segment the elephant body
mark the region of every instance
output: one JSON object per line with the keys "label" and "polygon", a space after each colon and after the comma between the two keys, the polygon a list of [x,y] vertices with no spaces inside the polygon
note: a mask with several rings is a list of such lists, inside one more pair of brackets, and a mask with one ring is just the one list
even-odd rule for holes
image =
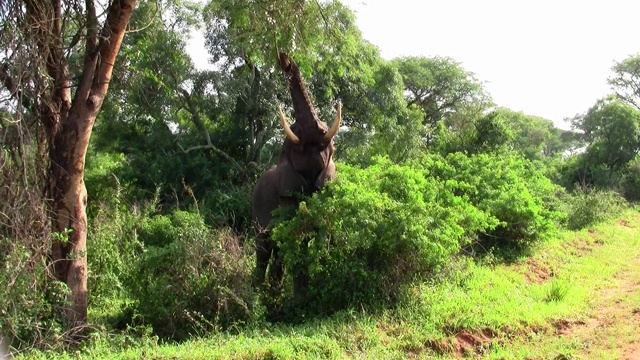
{"label": "elephant body", "polygon": [[[267,268],[269,268],[269,282],[272,288],[279,288],[284,274],[284,268],[277,244],[269,238],[269,229],[273,211],[280,206],[297,206],[301,195],[309,196],[321,188],[327,181],[336,178],[336,168],[332,158],[334,149],[333,138],[338,129],[341,116],[341,104],[338,105],[338,115],[331,129],[323,122],[319,120],[303,85],[297,66],[286,54],[280,53],[278,58],[280,67],[288,77],[296,118],[296,122],[289,127],[281,110],[280,116],[286,135],[277,164],[262,174],[254,189],[252,205],[252,216],[256,238],[256,268],[255,279],[256,285],[262,285],[265,280]],[[305,269],[294,269],[294,290],[297,293],[303,292],[307,282]]]}

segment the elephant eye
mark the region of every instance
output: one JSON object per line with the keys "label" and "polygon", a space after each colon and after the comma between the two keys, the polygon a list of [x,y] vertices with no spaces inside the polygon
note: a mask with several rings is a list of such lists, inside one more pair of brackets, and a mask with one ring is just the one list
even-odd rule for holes
{"label": "elephant eye", "polygon": [[304,150],[306,151],[313,152],[321,152],[325,150],[327,148],[328,144],[318,143],[308,143],[310,144],[305,144]]}

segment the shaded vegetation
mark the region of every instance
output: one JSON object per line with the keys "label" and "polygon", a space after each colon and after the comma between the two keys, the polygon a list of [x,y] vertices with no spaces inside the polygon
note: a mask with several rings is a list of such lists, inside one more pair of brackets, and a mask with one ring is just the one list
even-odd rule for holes
{"label": "shaded vegetation", "polygon": [[[571,269],[592,266],[572,253],[571,240],[562,241],[564,229],[578,230],[592,227],[623,212],[634,222],[638,213],[625,209],[640,197],[640,113],[637,106],[637,55],[615,64],[610,82],[618,93],[598,100],[594,106],[571,120],[573,130],[560,130],[549,120],[499,107],[473,73],[454,59],[443,57],[409,57],[385,61],[375,46],[362,38],[352,11],[338,2],[294,1],[213,1],[201,5],[173,1],[139,2],[130,23],[137,30],[126,34],[107,97],[98,116],[87,154],[84,177],[87,190],[88,327],[79,337],[69,332],[64,313],[70,288],[52,275],[52,242],[66,243],[73,232],[53,228],[43,180],[49,167],[43,129],[33,108],[20,102],[5,82],[0,94],[0,286],[0,327],[13,353],[46,357],[70,357],[75,350],[86,357],[136,357],[285,358],[393,357],[450,354],[456,349],[455,336],[466,331],[500,339],[472,353],[500,357],[511,339],[553,320],[585,316],[589,287],[604,283],[604,277],[575,280]],[[280,209],[272,230],[285,262],[285,285],[280,293],[266,293],[251,287],[255,250],[251,219],[251,194],[259,174],[277,161],[283,136],[276,114],[280,103],[290,108],[286,81],[276,69],[275,48],[287,51],[300,66],[321,119],[329,119],[336,99],[344,103],[342,129],[335,138],[338,178],[313,197],[303,197],[299,207]],[[202,24],[213,67],[197,70],[185,50],[188,32]],[[309,296],[296,299],[291,278],[301,267],[309,272]],[[81,54],[72,47],[67,53],[72,66],[80,66]],[[11,23],[1,5],[3,30]],[[585,244],[596,253],[594,239]],[[172,348],[162,343],[184,342]],[[0,44],[10,44],[2,34]]]}

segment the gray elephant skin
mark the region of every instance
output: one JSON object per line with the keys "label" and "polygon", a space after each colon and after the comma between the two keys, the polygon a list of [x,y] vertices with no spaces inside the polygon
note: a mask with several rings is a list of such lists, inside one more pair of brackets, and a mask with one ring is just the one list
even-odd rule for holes
{"label": "gray elephant skin", "polygon": [[[262,174],[254,189],[252,207],[252,216],[256,238],[256,268],[254,277],[255,285],[262,286],[269,268],[269,285],[275,289],[281,288],[284,272],[283,262],[277,244],[269,238],[269,229],[273,211],[280,206],[298,206],[300,195],[309,196],[323,187],[326,182],[335,178],[336,168],[332,158],[334,150],[333,138],[340,127],[341,115],[341,103],[337,104],[337,116],[331,128],[324,122],[320,120],[306,90],[296,63],[286,53],[278,53],[278,65],[287,77],[295,114],[295,121],[290,127],[280,107],[279,116],[286,136],[283,143],[277,164]],[[299,295],[305,293],[308,283],[307,269],[291,269],[293,273],[295,294]]]}

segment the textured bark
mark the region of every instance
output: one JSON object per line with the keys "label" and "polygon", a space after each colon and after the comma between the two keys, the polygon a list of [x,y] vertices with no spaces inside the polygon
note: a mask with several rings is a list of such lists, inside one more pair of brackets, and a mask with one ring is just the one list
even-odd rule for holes
{"label": "textured bark", "polygon": [[[67,310],[67,317],[71,327],[85,325],[87,317],[87,263],[86,252],[87,218],[86,214],[87,194],[83,178],[86,152],[94,123],[107,91],[114,63],[133,10],[137,0],[115,0],[110,4],[105,24],[99,37],[97,31],[97,18],[93,0],[86,0],[86,20],[87,28],[85,62],[79,83],[72,101],[69,83],[68,67],[57,45],[63,41],[58,27],[52,32],[59,37],[41,46],[48,50],[47,69],[50,77],[55,80],[52,98],[41,111],[41,119],[47,130],[49,141],[49,152],[50,164],[48,184],[53,232],[67,235],[53,241],[51,260],[55,276],[67,284],[70,290],[70,306]],[[53,9],[59,8],[61,2],[57,1]]]}

